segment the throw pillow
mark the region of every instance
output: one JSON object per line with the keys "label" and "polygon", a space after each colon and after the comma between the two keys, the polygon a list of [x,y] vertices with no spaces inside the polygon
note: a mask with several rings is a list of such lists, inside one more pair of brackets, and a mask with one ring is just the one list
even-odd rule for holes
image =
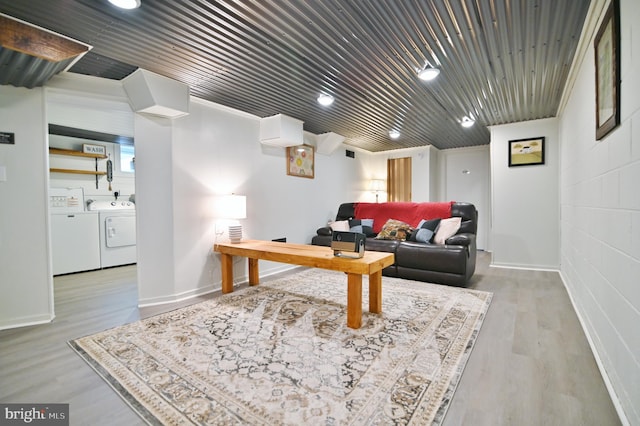
{"label": "throw pillow", "polygon": [[382,229],[375,238],[385,240],[394,240],[405,241],[414,229],[410,225],[404,222],[397,220],[393,219],[389,219],[384,225]]}
{"label": "throw pillow", "polygon": [[436,230],[441,220],[440,218],[436,219],[428,220],[423,219],[421,221],[416,229],[416,231],[411,234],[410,241],[413,241],[425,243],[431,243]]}
{"label": "throw pillow", "polygon": [[375,236],[373,229],[373,219],[350,219],[349,222],[350,231],[355,232],[362,233],[369,237]]}
{"label": "throw pillow", "polygon": [[445,241],[452,236],[455,235],[460,228],[461,224],[461,217],[453,217],[446,219],[442,219],[439,224],[435,235],[433,239],[435,244],[445,244]]}
{"label": "throw pillow", "polygon": [[322,236],[331,236],[332,234],[332,229],[328,226],[326,227],[322,227],[317,229],[317,235]]}
{"label": "throw pillow", "polygon": [[342,231],[347,232],[350,230],[349,226],[349,222],[346,220],[342,221],[338,221],[330,222],[329,225],[331,227],[332,231]]}

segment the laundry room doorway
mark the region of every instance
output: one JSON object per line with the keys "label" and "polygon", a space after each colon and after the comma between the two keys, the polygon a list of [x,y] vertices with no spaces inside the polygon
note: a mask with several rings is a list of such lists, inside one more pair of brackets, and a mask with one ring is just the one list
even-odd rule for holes
{"label": "laundry room doorway", "polygon": [[136,263],[135,157],[135,148],[132,137],[110,134],[58,125],[49,124],[49,199],[53,276],[74,273]]}

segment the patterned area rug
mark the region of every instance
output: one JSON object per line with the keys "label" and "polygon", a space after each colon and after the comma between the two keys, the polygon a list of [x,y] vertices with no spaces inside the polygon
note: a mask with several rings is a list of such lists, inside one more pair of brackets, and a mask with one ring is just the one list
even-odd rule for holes
{"label": "patterned area rug", "polygon": [[262,425],[298,425],[441,424],[491,300],[492,293],[383,277],[383,314],[368,313],[368,281],[363,279],[363,326],[356,331],[346,326],[346,296],[347,278],[344,273],[310,269],[289,276],[237,291],[214,299],[72,341],[70,345],[145,419],[151,424]]}

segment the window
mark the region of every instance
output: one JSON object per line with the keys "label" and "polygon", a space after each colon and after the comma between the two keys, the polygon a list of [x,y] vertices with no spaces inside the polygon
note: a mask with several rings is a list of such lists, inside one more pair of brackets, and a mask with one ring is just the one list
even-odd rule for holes
{"label": "window", "polygon": [[135,173],[135,149],[133,145],[125,145],[119,144],[120,154],[120,168],[121,172],[126,173]]}

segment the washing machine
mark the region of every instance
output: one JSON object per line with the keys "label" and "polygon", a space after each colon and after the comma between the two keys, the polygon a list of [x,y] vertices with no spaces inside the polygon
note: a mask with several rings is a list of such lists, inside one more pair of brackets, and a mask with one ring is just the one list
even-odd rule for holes
{"label": "washing machine", "polygon": [[85,212],[83,188],[49,188],[49,205],[51,224],[51,238],[53,275],[58,275],[100,269],[99,231],[98,212]]}
{"label": "washing machine", "polygon": [[91,201],[88,205],[88,211],[97,211],[99,216],[100,262],[102,268],[131,264],[137,263],[136,240],[136,222],[135,203],[128,201],[119,201]]}

